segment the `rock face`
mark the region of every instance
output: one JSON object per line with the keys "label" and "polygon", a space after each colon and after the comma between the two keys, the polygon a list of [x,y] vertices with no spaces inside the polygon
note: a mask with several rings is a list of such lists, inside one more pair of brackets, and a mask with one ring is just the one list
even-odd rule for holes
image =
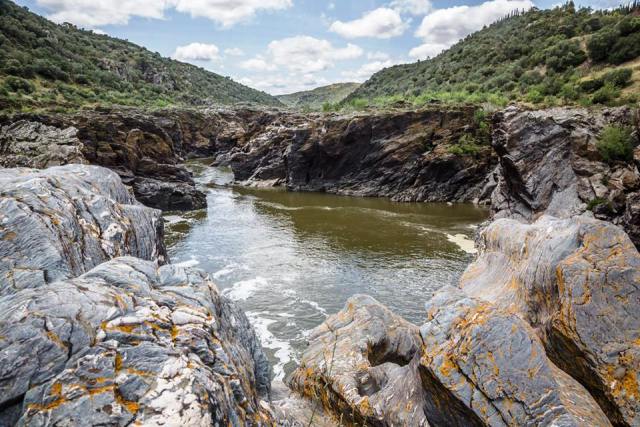
{"label": "rock face", "polygon": [[497,218],[508,217],[530,221],[545,213],[558,217],[567,218],[592,209],[598,218],[622,225],[630,234],[636,243],[640,243],[639,203],[640,175],[634,162],[606,163],[596,146],[601,130],[609,124],[638,127],[640,123],[632,110],[628,108],[609,109],[601,111],[581,109],[554,109],[535,111],[522,111],[511,107],[494,117],[493,146],[499,157],[498,185],[492,196],[492,208]]}
{"label": "rock face", "polygon": [[131,255],[147,260],[167,261],[162,235],[163,224],[159,211],[140,205],[122,183],[116,174],[106,169],[92,166],[68,165],[44,170],[26,169],[0,169],[0,296],[25,288],[33,288],[59,280],[75,277],[108,260],[118,256]]}
{"label": "rock face", "polygon": [[272,416],[262,399],[269,399],[269,367],[255,335],[245,315],[223,296],[201,271],[167,265],[159,268],[154,263],[133,258],[120,258],[103,264],[75,279],[22,290],[0,300],[0,424],[21,426],[70,425],[159,425],[192,426],[228,425],[273,425]]}
{"label": "rock face", "polygon": [[424,396],[417,377],[417,362],[414,358],[421,345],[418,328],[395,315],[371,297],[361,295],[352,297],[343,311],[333,316],[313,331],[309,338],[311,344],[304,354],[299,367],[293,374],[290,384],[294,391],[332,412],[335,418],[360,425],[379,426],[428,426],[423,409]]}
{"label": "rock face", "polygon": [[609,421],[588,392],[572,378],[553,364],[546,355],[542,344],[531,327],[518,316],[466,295],[458,289],[445,287],[427,304],[427,321],[421,328],[423,343],[419,370],[426,397],[425,412],[432,426],[609,426]]}
{"label": "rock face", "polygon": [[476,155],[459,155],[450,153],[449,148],[457,144],[463,135],[475,133],[474,109],[458,110],[432,110],[351,116],[317,116],[309,115],[304,118],[287,117],[285,123],[281,119],[270,124],[230,152],[228,158],[237,180],[252,185],[285,185],[288,189],[298,191],[323,191],[340,194],[363,196],[387,196],[399,201],[476,201],[486,199],[490,193],[487,179],[495,164],[495,159],[489,146],[480,147]]}
{"label": "rock face", "polygon": [[486,302],[466,296],[458,289],[446,287],[427,304],[427,321],[420,329],[397,316],[371,298],[364,296],[353,297],[342,312],[330,317],[310,335],[311,342],[290,382],[292,389],[347,425],[396,426],[552,426],[610,426],[609,421],[596,402],[580,384],[554,365],[546,355],[542,344],[532,328],[516,315],[499,309]]}
{"label": "rock face", "polygon": [[131,111],[88,111],[73,116],[59,115],[36,116],[30,115],[0,118],[0,122],[5,124],[0,132],[0,165],[7,167],[45,167],[58,164],[85,163],[104,166],[116,171],[127,185],[131,185],[140,201],[152,207],[176,210],[200,209],[206,206],[206,196],[196,189],[190,173],[181,165],[185,144],[183,138],[189,138],[189,147],[194,150],[202,144],[203,136],[182,123],[193,119],[196,127],[204,121],[200,115],[192,117],[186,113],[172,115],[169,111],[163,117]]}
{"label": "rock face", "polygon": [[257,426],[276,424],[268,403],[270,390],[270,367],[246,316],[219,292],[203,271],[160,264],[165,260],[160,212],[138,204],[114,172],[95,166],[70,165],[43,170],[23,169],[0,169],[0,392],[0,426],[74,425],[109,426],[143,425],[208,426],[212,425]]}
{"label": "rock face", "polygon": [[537,330],[551,359],[562,369],[581,382],[593,395],[614,424],[633,426],[640,424],[640,311],[640,255],[624,231],[614,225],[584,216],[567,219],[559,219],[546,216],[529,225],[506,219],[495,221],[482,233],[480,258],[468,268],[461,280],[461,286],[468,294],[490,301],[500,308],[516,312]]}

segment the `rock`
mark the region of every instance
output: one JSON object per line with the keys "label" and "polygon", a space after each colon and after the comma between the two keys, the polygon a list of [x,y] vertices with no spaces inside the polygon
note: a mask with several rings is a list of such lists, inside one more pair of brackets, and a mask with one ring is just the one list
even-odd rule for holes
{"label": "rock", "polygon": [[133,188],[137,199],[142,203],[148,206],[152,206],[165,211],[181,211],[202,209],[207,207],[206,195],[202,192],[197,190],[194,186],[184,183],[169,182],[148,178],[137,178],[133,183]]}
{"label": "rock", "polygon": [[480,254],[478,260],[468,268],[461,280],[460,286],[469,295],[489,301],[501,309],[516,312],[539,333],[549,356],[560,368],[576,379],[588,389],[615,425],[635,426],[640,424],[640,317],[640,255],[625,232],[617,226],[585,216],[563,219],[544,216],[530,225],[507,219],[497,220],[484,230],[480,239]]}
{"label": "rock", "polygon": [[221,425],[246,426],[273,425],[274,421],[267,404],[269,389],[268,364],[246,316],[231,302],[222,296],[204,273],[198,270],[167,265],[160,267],[151,262],[125,257],[106,262],[78,278],[21,290],[0,300],[0,421],[20,426],[69,425],[103,426],[148,425],[198,426]]}
{"label": "rock", "polygon": [[[599,135],[606,125],[629,126],[637,125],[633,110],[627,107],[599,110],[557,108],[535,111],[522,111],[515,107],[510,107],[494,116],[493,146],[499,158],[498,182],[492,197],[492,210],[496,218],[515,218],[531,222],[544,213],[565,219],[580,214],[599,205],[598,217],[619,224],[626,208],[625,199],[628,194],[637,190],[640,180],[640,174],[635,164],[622,162],[606,163],[596,147]],[[631,230],[640,225],[624,222],[626,229]],[[640,240],[633,240],[639,246]]]}
{"label": "rock", "polygon": [[453,155],[448,149],[464,135],[474,131],[474,108],[456,110],[432,110],[340,116],[308,115],[302,117],[294,115],[272,117],[272,122],[229,151],[228,158],[236,179],[246,185],[284,185],[292,191],[318,191],[357,196],[384,196],[399,201],[483,201],[488,198],[483,192],[497,161],[489,146],[480,147],[477,155]]}
{"label": "rock", "polygon": [[420,351],[421,344],[418,328],[395,315],[371,297],[360,295],[351,298],[343,311],[330,317],[309,336],[310,345],[304,352],[299,368],[294,372],[290,381],[290,387],[296,392],[318,404],[343,423],[374,426],[428,426],[423,410],[424,398],[417,374],[417,359],[413,357]]}
{"label": "rock", "polygon": [[82,145],[77,136],[77,129],[72,127],[61,129],[40,123],[20,120],[12,124],[0,127],[0,166],[5,167],[21,166],[35,168],[43,168],[73,163],[88,164],[81,151]]}
{"label": "rock", "polygon": [[101,167],[76,165],[68,165],[44,170],[26,169],[0,169],[0,295],[5,295],[29,287],[37,287],[60,280],[75,277],[108,260],[118,256],[130,255],[149,260],[167,261],[162,235],[163,224],[159,211],[139,205],[115,173]]}
{"label": "rock", "polygon": [[531,327],[516,315],[500,310],[481,300],[470,298],[456,288],[444,287],[427,304],[427,321],[420,329],[423,342],[419,371],[426,401],[424,410],[431,426],[585,426],[609,426],[609,421],[593,399],[583,387],[553,364],[546,356],[542,344]]}

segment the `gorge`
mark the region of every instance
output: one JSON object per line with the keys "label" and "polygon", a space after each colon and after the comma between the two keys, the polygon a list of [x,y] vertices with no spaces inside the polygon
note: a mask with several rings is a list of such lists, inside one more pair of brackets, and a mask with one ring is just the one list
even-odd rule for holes
{"label": "gorge", "polygon": [[[599,135],[609,125],[632,127],[638,139],[638,111],[630,108],[524,110],[512,107],[485,116],[474,108],[435,107],[424,110],[345,115],[326,115],[250,109],[168,110],[151,113],[133,110],[98,110],[72,114],[18,114],[0,118],[1,189],[0,250],[3,306],[0,312],[0,421],[8,425],[40,425],[90,417],[102,425],[159,425],[161,418],[177,425],[448,425],[639,425],[640,289],[638,242],[639,154],[631,161],[606,161],[597,147]],[[473,149],[459,150],[465,134],[474,138]],[[320,191],[331,194],[283,192],[273,185],[292,191]]]}

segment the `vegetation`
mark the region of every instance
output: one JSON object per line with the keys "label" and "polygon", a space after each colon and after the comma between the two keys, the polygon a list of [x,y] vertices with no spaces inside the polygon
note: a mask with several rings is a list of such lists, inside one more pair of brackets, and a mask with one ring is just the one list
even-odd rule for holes
{"label": "vegetation", "polygon": [[69,24],[57,25],[7,0],[0,0],[0,110],[20,110],[44,108],[64,109],[103,104],[112,104],[140,106],[197,105],[212,103],[228,104],[244,102],[268,105],[282,105],[274,97],[239,84],[227,77],[223,77],[195,66],[164,58],[160,54],[151,52],[130,42],[83,30]]}
{"label": "vegetation", "polygon": [[476,155],[479,153],[491,143],[491,127],[487,113],[482,109],[477,109],[474,114],[474,121],[473,132],[462,135],[458,142],[448,147],[448,152],[452,154],[461,155]]}
{"label": "vegetation", "polygon": [[640,3],[611,10],[596,11],[586,8],[576,9],[573,3],[569,3],[551,10],[533,9],[527,12],[515,12],[501,20],[465,38],[435,58],[411,64],[394,66],[378,72],[342,102],[341,108],[356,108],[360,106],[387,106],[402,102],[419,105],[435,102],[450,103],[487,103],[501,106],[513,100],[538,106],[607,104],[614,105],[638,102],[640,86]]}
{"label": "vegetation", "polygon": [[276,98],[284,104],[293,108],[312,111],[331,111],[333,105],[338,103],[360,86],[358,83],[338,83],[331,85],[317,88],[310,91],[299,92],[291,94],[277,96]]}
{"label": "vegetation", "polygon": [[633,158],[634,145],[632,139],[633,130],[628,127],[613,126],[609,126],[602,130],[596,147],[606,162],[617,161],[631,161]]}

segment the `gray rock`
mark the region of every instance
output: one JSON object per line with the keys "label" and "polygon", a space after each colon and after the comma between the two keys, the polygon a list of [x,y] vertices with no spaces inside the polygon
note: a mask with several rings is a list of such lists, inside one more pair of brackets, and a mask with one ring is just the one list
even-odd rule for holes
{"label": "gray rock", "polygon": [[44,170],[24,169],[0,169],[0,295],[5,295],[24,288],[32,288],[63,279],[75,277],[108,260],[118,256],[130,255],[149,260],[167,261],[162,235],[163,224],[159,211],[139,205],[116,174],[104,168],[80,165],[68,165]]}
{"label": "gray rock", "polygon": [[427,321],[421,328],[423,343],[419,370],[426,397],[425,412],[432,426],[610,426],[609,421],[594,400],[581,385],[555,366],[547,357],[542,344],[531,327],[516,315],[499,309],[481,300],[468,297],[458,289],[446,287],[437,293],[427,305]]}
{"label": "gray rock", "polygon": [[344,310],[330,317],[310,334],[310,346],[305,350],[299,367],[292,376],[290,385],[294,391],[322,406],[345,424],[355,423],[359,425],[380,426],[428,426],[423,409],[425,397],[417,373],[418,359],[414,357],[420,350],[421,344],[418,328],[394,314],[371,297],[359,295],[350,298]]}
{"label": "gray rock", "polygon": [[470,295],[489,301],[501,309],[517,313],[540,334],[550,358],[562,369],[576,379],[588,389],[614,424],[632,426],[640,425],[640,307],[640,255],[625,232],[614,225],[585,216],[563,219],[544,216],[537,221],[529,225],[506,219],[497,220],[484,230],[480,239],[480,254],[478,260],[468,268],[461,280],[461,288]]}
{"label": "gray rock", "polygon": [[21,290],[0,300],[0,420],[31,426],[50,425],[124,426],[132,424],[190,426],[228,425],[272,425],[274,421],[268,406],[262,399],[269,399],[268,364],[247,318],[233,303],[222,297],[213,283],[199,270],[170,266],[157,267],[154,263],[134,258],[118,258],[99,266],[78,278]]}
{"label": "gray rock", "polygon": [[46,125],[42,123],[25,120],[20,120],[9,125],[0,127],[0,167],[12,167],[19,166],[35,168],[43,168],[74,163],[86,164],[88,162],[82,153],[82,144],[77,135],[77,129],[73,127],[61,128]]}

